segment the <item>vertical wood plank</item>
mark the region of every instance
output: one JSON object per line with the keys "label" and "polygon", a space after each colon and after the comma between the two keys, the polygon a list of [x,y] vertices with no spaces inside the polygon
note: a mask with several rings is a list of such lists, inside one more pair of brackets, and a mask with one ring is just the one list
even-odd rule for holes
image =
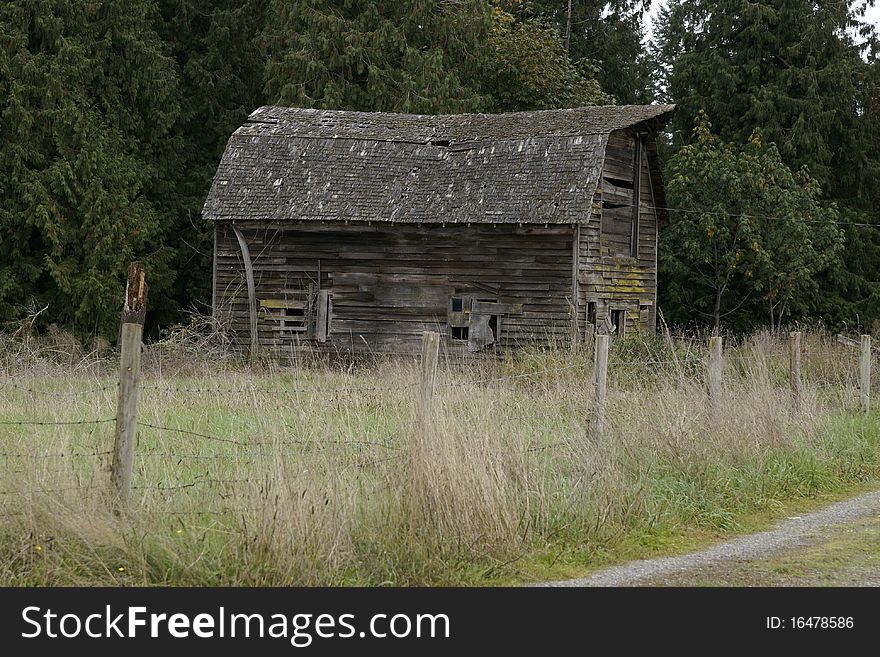
{"label": "vertical wood plank", "polygon": [[232,229],[237,239],[241,252],[244,265],[248,295],[249,321],[251,341],[250,358],[254,361],[258,352],[258,334],[255,280],[252,261],[247,243],[241,231],[232,223]]}
{"label": "vertical wood plank", "polygon": [[595,397],[595,412],[593,426],[593,430],[596,437],[601,437],[605,429],[605,413],[609,339],[607,334],[595,335],[595,352],[594,375]]}
{"label": "vertical wood plank", "polygon": [[579,341],[579,327],[578,323],[580,302],[579,279],[580,237],[580,224],[576,223],[573,228],[572,269],[572,310],[573,314],[572,319],[571,334],[572,346],[575,346]]}
{"label": "vertical wood plank", "polygon": [[318,292],[318,302],[316,324],[316,340],[322,343],[327,342],[329,317],[330,291],[325,289]]}
{"label": "vertical wood plank", "polygon": [[651,159],[650,155],[647,151],[645,158],[649,189],[651,201],[651,209],[654,216],[653,225],[653,260],[651,265],[652,279],[653,304],[651,309],[650,332],[656,332],[657,322],[658,305],[656,292],[658,285],[658,253],[659,219],[657,215],[656,204],[654,193],[654,186],[651,171]]}
{"label": "vertical wood plank", "polygon": [[872,354],[871,341],[871,335],[861,335],[860,358],[860,387],[862,411],[867,414],[870,409],[871,377]]}
{"label": "vertical wood plank", "polygon": [[632,219],[631,234],[630,255],[635,258],[639,258],[640,215],[641,205],[641,184],[642,162],[642,139],[641,135],[636,134],[634,146],[633,196]]}
{"label": "vertical wood plank", "polygon": [[793,405],[796,412],[800,412],[802,408],[801,360],[801,341],[802,335],[800,331],[790,332],[789,339],[790,373],[790,386],[792,397]]}
{"label": "vertical wood plank", "polygon": [[120,374],[115,439],[111,472],[111,483],[114,495],[114,504],[117,510],[126,506],[130,496],[134,456],[137,437],[137,410],[141,364],[141,347],[146,304],[147,285],[145,281],[143,266],[139,263],[133,263],[129,268],[122,322],[120,334]]}
{"label": "vertical wood plank", "polygon": [[220,236],[218,224],[215,221],[213,228],[213,247],[212,270],[212,316],[216,321],[219,317],[218,308],[218,287],[217,276],[219,240]]}
{"label": "vertical wood plank", "polygon": [[722,338],[719,336],[710,337],[709,344],[708,381],[708,387],[710,411],[714,419],[717,418],[720,413],[723,383],[722,374]]}

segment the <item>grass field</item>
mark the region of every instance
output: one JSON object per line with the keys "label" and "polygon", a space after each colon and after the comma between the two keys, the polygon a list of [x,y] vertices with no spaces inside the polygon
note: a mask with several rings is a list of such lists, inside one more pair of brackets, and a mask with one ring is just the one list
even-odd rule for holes
{"label": "grass field", "polygon": [[[709,417],[704,381],[705,340],[631,340],[612,345],[606,433],[598,437],[590,432],[593,397],[591,354],[569,349],[523,352],[497,362],[442,362],[432,426],[424,430],[416,419],[418,363],[413,359],[247,365],[182,340],[160,343],[146,348],[132,506],[118,518],[109,511],[109,465],[114,423],[116,407],[116,375],[112,354],[86,353],[64,336],[41,340],[2,338],[0,351],[0,585],[339,585],[505,584],[578,574],[610,561],[675,548],[690,534],[735,531],[748,514],[771,512],[792,500],[861,486],[880,475],[880,415],[858,413],[857,352],[817,333],[805,336],[803,362],[804,400],[797,412],[790,399],[785,341],[761,334],[725,349],[725,396],[719,417]],[[19,422],[89,422],[85,424],[23,424]]]}

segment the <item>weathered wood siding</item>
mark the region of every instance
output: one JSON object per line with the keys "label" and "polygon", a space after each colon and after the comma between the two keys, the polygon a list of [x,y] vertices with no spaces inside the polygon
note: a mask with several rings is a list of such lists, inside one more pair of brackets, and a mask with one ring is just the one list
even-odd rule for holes
{"label": "weathered wood siding", "polygon": [[[578,326],[589,332],[588,304],[595,303],[595,319],[599,325],[607,319],[613,310],[625,310],[627,331],[653,331],[656,325],[656,306],[657,274],[656,259],[657,221],[647,154],[648,144],[637,145],[635,135],[628,131],[617,131],[610,134],[602,175],[594,200],[592,218],[581,223],[579,232],[578,275]],[[633,249],[633,227],[637,227],[637,253]]]}
{"label": "weathered wood siding", "polygon": [[[454,226],[317,222],[264,225],[237,221],[251,252],[256,288],[259,344],[282,351],[302,344],[331,349],[382,352],[417,351],[422,330],[438,330],[451,348],[468,352],[468,341],[453,340],[451,326],[455,321],[451,298],[466,296],[486,312],[500,312],[498,339],[488,350],[569,339],[572,322],[572,275],[575,246],[573,226],[459,225]],[[240,345],[249,345],[248,301],[241,252],[229,224],[220,223],[217,230],[215,294],[219,319],[228,321]],[[326,342],[317,342],[321,331],[315,327],[318,315],[319,290],[329,297]],[[301,312],[314,318],[310,328],[296,327]],[[297,315],[285,319],[284,312]]]}

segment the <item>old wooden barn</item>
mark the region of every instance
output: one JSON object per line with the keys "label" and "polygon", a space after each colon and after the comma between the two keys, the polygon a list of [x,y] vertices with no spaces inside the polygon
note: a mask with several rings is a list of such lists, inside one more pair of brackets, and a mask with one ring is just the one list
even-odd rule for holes
{"label": "old wooden barn", "polygon": [[231,136],[203,210],[214,226],[213,302],[216,315],[227,323],[242,348],[300,348],[389,352],[416,351],[423,330],[438,330],[452,351],[476,352],[579,339],[596,330],[618,334],[655,329],[657,232],[665,203],[654,138],[674,108],[668,105],[595,107],[518,113],[433,116],[261,107]]}

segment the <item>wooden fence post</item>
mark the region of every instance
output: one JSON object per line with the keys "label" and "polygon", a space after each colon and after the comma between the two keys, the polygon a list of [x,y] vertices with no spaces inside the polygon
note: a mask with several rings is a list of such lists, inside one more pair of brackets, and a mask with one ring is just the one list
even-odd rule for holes
{"label": "wooden fence post", "polygon": [[789,339],[790,371],[790,385],[794,408],[798,413],[802,410],[801,360],[801,332],[790,332]]}
{"label": "wooden fence post", "polygon": [[137,426],[136,422],[141,362],[141,350],[146,298],[148,286],[145,281],[143,266],[139,263],[132,263],[129,268],[120,336],[120,376],[115,438],[111,476],[115,505],[117,509],[126,506],[130,495]]}
{"label": "wooden fence post", "polygon": [[867,414],[870,409],[871,375],[872,356],[871,335],[861,335],[860,372],[860,387],[862,411]]}
{"label": "wooden fence post", "polygon": [[723,382],[722,375],[722,338],[719,336],[710,337],[709,344],[708,387],[710,410],[714,418],[720,414],[722,389]]}
{"label": "wooden fence post", "polygon": [[609,335],[595,335],[594,342],[595,346],[594,367],[595,402],[595,412],[593,426],[593,430],[596,437],[600,437],[604,433],[605,421],[606,388],[607,380]]}
{"label": "wooden fence post", "polygon": [[423,430],[428,430],[431,423],[433,399],[437,372],[440,340],[440,335],[436,332],[423,332],[421,348],[421,370],[420,403],[419,411]]}

